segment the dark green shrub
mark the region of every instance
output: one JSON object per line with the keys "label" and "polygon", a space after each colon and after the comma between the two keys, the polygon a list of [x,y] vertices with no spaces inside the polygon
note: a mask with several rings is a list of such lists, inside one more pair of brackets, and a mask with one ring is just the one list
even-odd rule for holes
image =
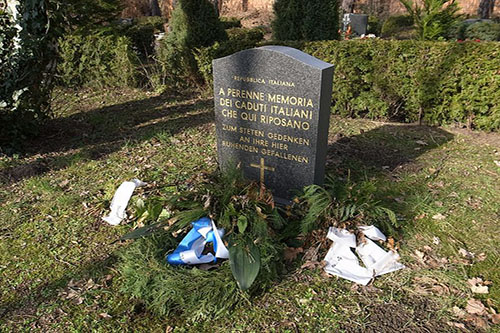
{"label": "dark green shrub", "polygon": [[397,16],[392,16],[387,19],[383,24],[381,28],[381,37],[388,38],[392,37],[396,39],[408,39],[411,35],[411,31],[413,31],[413,25],[414,23],[412,17],[408,15],[395,15]]}
{"label": "dark green shrub", "polygon": [[164,31],[164,24],[166,23],[166,19],[160,16],[145,16],[143,17],[139,17],[135,19],[134,20],[136,25],[143,26],[151,26],[154,28],[155,32],[159,32]]}
{"label": "dark green shrub", "polygon": [[158,60],[162,67],[162,70],[175,80],[182,78],[194,82],[198,82],[198,73],[196,61],[194,57],[194,52],[196,48],[212,46],[216,41],[222,41],[227,39],[227,35],[222,25],[219,20],[214,6],[207,0],[179,0],[170,20],[171,31],[161,43],[158,53]]}
{"label": "dark green shrub", "polygon": [[275,18],[272,23],[273,38],[277,40],[325,40],[338,39],[339,20],[339,8],[337,0],[277,0],[273,6]]}
{"label": "dark green shrub", "polygon": [[119,27],[117,33],[121,35],[124,35],[130,39],[132,43],[134,51],[140,56],[143,61],[153,56],[154,54],[155,33],[162,32],[164,31],[164,26],[165,20],[161,17],[140,17],[130,26],[126,26],[122,28]]}
{"label": "dark green shrub", "polygon": [[215,43],[214,45],[204,48],[198,49],[195,55],[198,68],[207,86],[211,89],[213,80],[212,73],[212,60],[218,58],[226,56],[242,50],[255,47],[263,38],[264,34],[262,29],[256,28],[251,29],[239,28],[227,29],[229,40],[221,43]]}
{"label": "dark green shrub", "polygon": [[303,24],[302,29],[303,35],[303,39],[311,41],[316,40],[332,40],[340,38],[339,37],[338,29],[339,31],[339,8],[337,0],[307,0],[303,7],[304,10],[303,15]]}
{"label": "dark green shrub", "polygon": [[367,34],[373,34],[377,36],[379,36],[381,35],[382,25],[382,21],[376,16],[371,15],[370,17],[369,15],[368,21]]}
{"label": "dark green shrub", "polygon": [[273,7],[275,17],[272,23],[273,37],[276,40],[303,40],[303,33],[302,29],[303,25],[303,5],[302,0],[276,0]]}
{"label": "dark green shrub", "polygon": [[465,31],[468,25],[466,23],[462,22],[457,22],[450,26],[446,35],[446,39],[449,40],[464,40],[465,38]]}
{"label": "dark green shrub", "polygon": [[500,41],[500,23],[496,23],[485,21],[487,22],[479,22],[468,25],[465,29],[464,34],[465,39],[469,39],[473,40],[478,39],[482,41]]}
{"label": "dark green shrub", "polygon": [[114,35],[68,35],[59,41],[59,48],[61,61],[58,66],[59,82],[62,86],[74,88],[85,86],[99,87],[112,86],[122,87],[135,85],[136,58],[134,53],[132,52],[131,43],[128,38]]}
{"label": "dark green shrub", "polygon": [[221,17],[220,20],[224,29],[239,28],[241,28],[242,27],[240,19],[233,17]]}
{"label": "dark green shrub", "polygon": [[25,3],[19,3],[14,13],[0,12],[0,114],[0,153],[8,146],[15,146],[21,143],[26,136],[35,134],[38,123],[50,116],[49,97],[52,86],[51,71],[47,69],[52,67],[55,56],[55,51],[52,43],[53,39],[52,30],[46,30],[49,20],[47,9],[41,1],[32,1]]}

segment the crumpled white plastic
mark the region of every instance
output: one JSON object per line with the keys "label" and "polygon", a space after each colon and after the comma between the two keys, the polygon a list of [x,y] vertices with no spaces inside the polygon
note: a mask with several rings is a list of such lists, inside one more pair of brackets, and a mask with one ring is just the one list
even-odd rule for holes
{"label": "crumpled white plastic", "polygon": [[144,186],[147,184],[137,179],[132,179],[134,180],[124,182],[119,186],[114,195],[110,207],[111,211],[109,215],[101,218],[111,225],[118,225],[121,221],[127,217],[125,210],[132,195],[134,190],[138,187]]}
{"label": "crumpled white plastic", "polygon": [[[399,256],[395,251],[386,251],[371,240],[386,240],[386,236],[375,226],[360,226],[359,229],[367,238],[363,244],[356,245],[356,239],[355,235],[344,229],[330,227],[327,237],[334,241],[325,258],[326,265],[324,269],[327,273],[338,276],[359,284],[366,285],[375,277],[395,271],[406,267],[398,262]],[[365,267],[361,266],[358,257],[358,255],[361,260]],[[355,253],[351,250],[355,248]]]}

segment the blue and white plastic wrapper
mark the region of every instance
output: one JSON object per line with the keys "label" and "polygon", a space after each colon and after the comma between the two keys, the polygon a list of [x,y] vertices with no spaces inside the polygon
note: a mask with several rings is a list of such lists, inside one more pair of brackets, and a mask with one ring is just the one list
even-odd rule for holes
{"label": "blue and white plastic wrapper", "polygon": [[[229,258],[229,253],[222,240],[224,233],[224,229],[218,229],[213,221],[206,217],[205,217],[191,223],[193,227],[181,241],[173,253],[169,254],[166,259],[169,264],[174,265],[191,265],[215,262],[217,258],[224,259]],[[213,243],[213,247],[215,255],[211,254],[201,255],[207,243]]]}
{"label": "blue and white plastic wrapper", "polygon": [[118,225],[121,221],[127,217],[125,210],[132,195],[135,188],[147,185],[145,183],[137,179],[132,179],[134,180],[124,182],[119,186],[114,195],[110,207],[111,211],[109,215],[102,218],[103,220],[112,225]]}
{"label": "blue and white plastic wrapper", "polygon": [[[366,286],[374,277],[389,273],[406,267],[399,263],[399,255],[393,251],[386,251],[370,240],[386,240],[385,236],[379,229],[374,226],[360,226],[359,228],[367,238],[363,244],[356,245],[355,235],[344,229],[330,228],[327,237],[334,241],[325,258],[326,264],[324,270],[328,273]],[[352,249],[355,249],[355,251],[363,263],[365,267],[361,266],[357,257]]]}

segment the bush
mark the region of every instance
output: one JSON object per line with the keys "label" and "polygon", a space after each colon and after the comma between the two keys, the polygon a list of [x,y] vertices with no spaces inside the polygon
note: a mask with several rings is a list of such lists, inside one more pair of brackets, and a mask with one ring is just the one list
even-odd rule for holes
{"label": "bush", "polygon": [[479,22],[471,24],[465,27],[464,36],[465,39],[469,39],[473,40],[478,39],[482,41],[500,41],[500,23],[489,22],[487,21],[485,22]]}
{"label": "bush", "polygon": [[455,0],[422,0],[421,4],[414,2],[411,0],[400,0],[413,20],[417,30],[417,38],[421,40],[437,40],[445,37],[448,32],[460,19],[460,15],[458,15],[459,7]]}
{"label": "bush", "polygon": [[340,38],[339,37],[338,29],[339,31],[339,8],[337,0],[307,0],[304,5],[302,33],[303,33],[303,40],[313,41],[314,40],[332,40]]}
{"label": "bush", "polygon": [[367,117],[373,119],[392,119],[413,122],[423,120],[430,124],[459,123],[466,123],[475,128],[489,130],[500,130],[500,78],[497,73],[500,66],[500,45],[496,43],[480,43],[470,42],[462,43],[367,40],[338,42],[333,41],[308,43],[303,47],[304,51],[318,58],[335,65],[332,104],[332,113],[355,117]]}
{"label": "bush", "polygon": [[134,51],[140,56],[142,60],[146,60],[154,55],[155,33],[164,31],[164,26],[165,20],[161,17],[143,17],[138,19],[131,25],[117,30],[122,35],[124,35],[130,39],[132,43]]}
{"label": "bush", "polygon": [[273,6],[275,18],[272,24],[273,38],[277,40],[325,40],[338,39],[339,19],[338,0],[277,0]]}
{"label": "bush", "polygon": [[160,44],[158,55],[158,60],[162,66],[162,70],[169,75],[176,81],[179,77],[196,83],[198,80],[198,73],[196,61],[194,57],[194,52],[196,48],[212,46],[216,41],[222,41],[227,39],[227,35],[222,25],[219,20],[214,6],[207,0],[179,0],[177,5],[172,14],[170,26],[172,30]]}
{"label": "bush", "polygon": [[52,32],[47,30],[49,19],[46,8],[42,2],[32,1],[24,4],[18,3],[14,13],[0,12],[0,76],[0,122],[2,129],[0,133],[0,153],[4,151],[2,147],[19,145],[26,136],[35,134],[39,122],[45,119],[50,115],[49,98],[52,82],[48,68],[52,68],[55,53],[51,43],[53,39]]}
{"label": "bush", "polygon": [[395,15],[397,16],[392,16],[387,19],[383,24],[381,30],[381,37],[387,38],[392,37],[396,39],[407,39],[411,38],[412,32],[414,31],[413,26],[414,23],[412,17],[408,15]]}
{"label": "bush", "polygon": [[377,36],[381,36],[382,22],[377,16],[370,15],[368,19],[367,34],[373,34]]}
{"label": "bush", "polygon": [[135,73],[136,59],[135,55],[132,51],[130,39],[114,35],[91,35],[85,36],[76,34],[67,36],[59,40],[59,46],[61,62],[58,66],[59,79],[59,83],[67,87],[74,88],[85,86],[101,87],[108,86],[122,87],[135,85]]}
{"label": "bush", "polygon": [[276,40],[302,40],[302,29],[303,15],[302,0],[275,0],[273,7],[275,17],[272,23],[273,37]]}
{"label": "bush", "polygon": [[198,49],[195,55],[197,65],[206,85],[211,89],[213,80],[212,73],[212,60],[218,58],[230,55],[236,52],[255,47],[263,38],[264,34],[262,29],[256,28],[251,29],[239,28],[235,28],[227,30],[229,40],[221,43],[216,43],[209,47]]}
{"label": "bush", "polygon": [[239,28],[241,28],[242,27],[240,19],[233,17],[221,17],[220,20],[224,29]]}

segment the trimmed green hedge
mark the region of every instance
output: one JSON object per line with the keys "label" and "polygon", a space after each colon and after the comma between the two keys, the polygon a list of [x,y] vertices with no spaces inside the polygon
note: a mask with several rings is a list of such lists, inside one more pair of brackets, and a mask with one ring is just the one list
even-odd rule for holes
{"label": "trimmed green hedge", "polygon": [[[291,42],[272,42],[297,48],[318,58],[335,65],[332,101],[332,113],[353,117],[410,122],[423,121],[429,124],[461,123],[477,129],[492,130],[500,130],[500,43],[490,42],[467,42],[463,43],[448,42],[393,41],[383,40],[355,40],[351,41]],[[212,60],[206,57],[214,56],[217,52],[206,52],[198,55],[206,58],[197,61],[208,65]],[[212,75],[211,70],[204,72],[205,77]]]}
{"label": "trimmed green hedge", "polygon": [[489,130],[500,130],[500,43],[419,42],[413,41],[360,40],[343,42],[332,41],[306,43],[303,48],[304,51],[318,58],[336,65],[334,78],[332,112],[346,116],[357,117],[368,117],[374,119],[394,119],[413,122],[421,119],[430,124],[465,123],[474,128]]}
{"label": "trimmed green hedge", "polygon": [[59,40],[59,48],[61,61],[58,66],[59,82],[62,86],[73,88],[84,86],[100,87],[109,86],[123,87],[135,85],[136,75],[137,56],[132,50],[132,45],[129,39],[126,37],[111,35],[107,36],[103,35],[91,35],[85,36],[76,34],[74,35],[68,35]]}

